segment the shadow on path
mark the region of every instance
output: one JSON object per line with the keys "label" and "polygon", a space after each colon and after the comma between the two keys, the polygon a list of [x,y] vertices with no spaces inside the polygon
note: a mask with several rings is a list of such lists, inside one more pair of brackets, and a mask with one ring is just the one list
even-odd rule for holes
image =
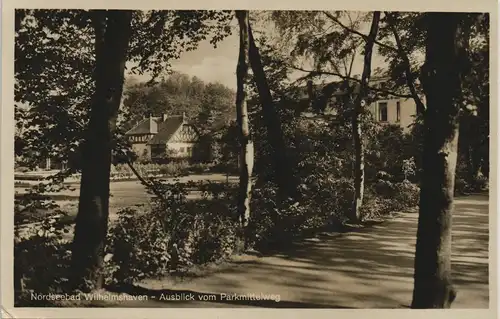
{"label": "shadow on path", "polygon": [[[187,304],[188,307],[215,307],[214,303],[222,303],[229,307],[244,306],[248,307],[297,308],[394,308],[408,307],[411,301],[413,286],[413,267],[418,213],[403,213],[390,221],[367,228],[340,234],[324,234],[293,245],[293,250],[263,257],[247,256],[237,259],[220,271],[189,281],[173,284],[167,281],[151,280],[142,282],[140,287],[129,289],[126,293],[154,295],[182,293],[190,293],[200,296],[204,294],[274,294],[280,296],[281,301],[231,302],[219,299],[202,305]],[[488,267],[488,195],[474,195],[456,199],[453,223],[453,244],[452,265],[453,277],[459,294],[452,308],[489,308]],[[179,307],[171,302],[163,307]]]}

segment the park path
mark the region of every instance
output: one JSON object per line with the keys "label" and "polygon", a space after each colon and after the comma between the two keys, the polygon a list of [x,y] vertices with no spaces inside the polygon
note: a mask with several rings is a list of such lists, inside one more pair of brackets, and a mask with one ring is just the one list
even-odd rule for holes
{"label": "park path", "polygon": [[[116,305],[123,307],[245,307],[258,305],[247,301],[230,301],[219,298],[214,302],[190,302],[160,300],[161,294],[195,295],[227,293],[280,295],[280,302],[271,301],[260,303],[259,307],[352,308],[407,308],[412,298],[413,278],[413,262],[416,237],[417,213],[403,213],[388,222],[341,234],[326,234],[297,244],[290,252],[262,257],[249,256],[238,258],[225,267],[201,277],[178,283],[154,280],[142,282],[131,294],[146,294],[151,296],[147,302],[127,301]],[[456,211],[453,221],[453,249],[452,264],[454,280],[458,290],[458,296],[452,308],[488,308],[489,303],[488,268],[488,195],[472,195],[456,199]]]}

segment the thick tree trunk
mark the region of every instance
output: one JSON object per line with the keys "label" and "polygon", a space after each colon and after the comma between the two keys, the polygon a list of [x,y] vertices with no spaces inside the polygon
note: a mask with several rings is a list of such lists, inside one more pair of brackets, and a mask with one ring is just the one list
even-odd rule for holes
{"label": "thick tree trunk", "polygon": [[248,12],[236,10],[236,15],[240,29],[240,44],[239,55],[236,74],[237,74],[237,90],[236,103],[237,121],[239,129],[240,146],[241,146],[239,161],[240,165],[238,209],[239,216],[242,227],[246,230],[250,217],[250,202],[252,183],[251,177],[252,173],[254,157],[254,152],[252,139],[249,127],[249,122],[246,98],[246,81],[248,76],[249,58],[249,27]]}
{"label": "thick tree trunk", "polygon": [[455,173],[458,151],[459,117],[461,86],[460,71],[461,61],[459,56],[461,51],[460,32],[459,28],[460,14],[444,13],[428,13],[428,26],[426,44],[426,60],[422,69],[421,79],[426,97],[427,107],[424,117],[425,131],[423,157],[423,171],[421,179],[421,188],[415,262],[414,285],[412,308],[449,308],[455,298],[456,293],[451,282],[451,235]]}
{"label": "thick tree trunk", "polygon": [[297,185],[293,179],[293,174],[291,164],[287,156],[287,150],[285,144],[280,118],[273,101],[269,86],[263,67],[260,54],[255,42],[252,31],[250,26],[248,27],[249,43],[249,59],[254,75],[260,101],[262,106],[263,116],[267,131],[268,140],[272,148],[272,152],[276,183],[279,189],[280,194],[280,198],[294,197]]}
{"label": "thick tree trunk", "polygon": [[109,188],[112,142],[119,107],[122,94],[125,66],[131,28],[132,11],[116,11],[94,11],[94,23],[96,34],[96,57],[95,80],[96,88],[91,107],[91,116],[82,155],[83,160],[81,186],[72,252],[72,280],[74,287],[85,290],[102,288],[103,281],[102,270],[104,249],[108,226],[109,198],[110,193]]}
{"label": "thick tree trunk", "polygon": [[368,90],[368,84],[371,74],[371,64],[374,42],[376,39],[380,18],[380,12],[376,11],[373,15],[373,18],[370,30],[365,47],[364,64],[359,92],[354,102],[354,111],[352,117],[352,126],[353,142],[355,151],[354,176],[354,185],[355,191],[352,210],[352,214],[350,218],[352,222],[356,222],[360,220],[360,209],[363,203],[364,189],[364,148],[361,123],[360,119],[364,108],[364,102],[367,96]]}

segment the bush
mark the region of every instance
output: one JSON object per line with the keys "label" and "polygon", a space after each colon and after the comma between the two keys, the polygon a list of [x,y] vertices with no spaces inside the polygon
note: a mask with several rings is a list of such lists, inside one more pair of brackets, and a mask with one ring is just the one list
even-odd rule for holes
{"label": "bush", "polygon": [[209,163],[194,163],[189,166],[189,172],[191,173],[198,174],[202,174],[208,172],[212,170],[214,165]]}
{"label": "bush", "polygon": [[400,209],[414,207],[419,205],[420,193],[420,189],[417,185],[412,183],[407,180],[402,181],[404,182],[397,183],[395,184],[396,194],[394,198],[395,201],[400,204]]}
{"label": "bush", "polygon": [[394,211],[394,201],[390,199],[385,198],[375,197],[366,196],[363,204],[360,210],[361,219],[364,220],[377,219],[385,216],[390,213]]}
{"label": "bush", "polygon": [[299,187],[301,193],[299,201],[291,200],[280,203],[275,201],[277,191],[275,186],[269,182],[258,186],[252,192],[252,210],[254,219],[251,227],[255,237],[255,248],[260,249],[274,249],[288,245],[292,240],[322,229],[330,229],[338,226],[346,221],[352,202],[354,191],[352,181],[348,179],[332,179],[320,181],[309,179],[304,181]]}
{"label": "bush", "polygon": [[[181,160],[183,161],[173,161],[169,163],[165,164],[159,164],[151,163],[147,164],[135,163],[134,167],[140,175],[146,178],[161,175],[165,177],[172,177],[184,175],[187,175],[193,167],[200,167],[197,165],[191,166],[188,161]],[[127,164],[117,164],[119,165],[112,166],[111,175],[116,178],[134,178],[136,177],[134,173]]]}
{"label": "bush", "polygon": [[165,176],[174,176],[187,175],[189,172],[190,166],[189,162],[185,161],[175,161],[166,164],[162,164],[159,169],[159,173]]}
{"label": "bush", "polygon": [[217,173],[228,174],[226,173],[233,174],[238,174],[239,172],[238,166],[237,163],[231,162],[227,162],[223,163],[218,163],[212,166],[211,169],[212,172]]}
{"label": "bush", "polygon": [[390,200],[393,203],[389,205],[393,210],[401,210],[413,207],[418,206],[419,202],[420,190],[418,186],[406,180],[396,183],[386,180],[379,179],[377,182],[367,189],[368,192],[372,192],[374,196],[378,196],[384,199]]}
{"label": "bush", "polygon": [[113,283],[130,283],[146,278],[163,276],[173,271],[178,272],[186,271],[190,266],[220,260],[232,254],[238,246],[237,231],[238,226],[233,217],[231,192],[221,189],[220,185],[205,184],[202,190],[203,198],[199,200],[186,201],[187,188],[193,187],[193,183],[186,183],[164,184],[156,182],[155,186],[163,195],[153,206],[152,211],[139,211],[128,209],[119,212],[119,219],[111,228],[109,234],[109,244],[107,248],[107,267],[109,275],[108,282]]}
{"label": "bush", "polygon": [[463,162],[462,164],[458,163],[457,166],[455,181],[455,195],[466,195],[470,193],[478,192],[488,190],[489,184],[488,178],[481,173],[477,174],[470,174],[466,165]]}
{"label": "bush", "polygon": [[31,171],[28,167],[18,166],[20,167],[16,167],[15,170],[15,172],[25,173]]}
{"label": "bush", "polygon": [[35,301],[30,298],[31,292],[41,293],[45,294],[52,293],[61,293],[67,291],[68,287],[70,258],[71,260],[70,240],[65,236],[70,230],[70,226],[64,226],[62,222],[56,217],[51,217],[38,224],[33,225],[22,232],[16,231],[14,246],[15,306],[46,306],[46,302]]}
{"label": "bush", "polygon": [[149,277],[154,277],[163,274],[168,267],[170,256],[168,252],[168,245],[167,238],[161,235],[163,231],[161,223],[146,212],[142,212],[132,209],[125,209],[118,212],[118,221],[109,229],[108,245],[106,251],[106,266],[108,277],[108,283],[129,283]]}

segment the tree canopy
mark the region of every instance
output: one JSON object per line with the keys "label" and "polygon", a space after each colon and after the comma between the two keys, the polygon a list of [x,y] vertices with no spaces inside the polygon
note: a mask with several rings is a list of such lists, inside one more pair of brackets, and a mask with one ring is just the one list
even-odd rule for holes
{"label": "tree canopy", "polygon": [[[89,120],[89,110],[95,83],[93,72],[95,65],[95,34],[92,23],[92,16],[99,12],[92,10],[62,10],[28,9],[15,11],[15,109],[17,130],[16,139],[16,155],[22,156],[23,166],[34,167],[42,160],[49,157],[59,161],[70,160],[78,156],[84,130]],[[195,49],[200,41],[207,39],[215,46],[231,32],[229,24],[233,17],[231,12],[206,10],[192,11],[153,10],[153,11],[132,11],[132,34],[127,57],[133,66],[130,71],[137,74],[150,73],[153,80],[171,71],[171,61],[179,57],[182,52]]]}
{"label": "tree canopy", "polygon": [[234,106],[235,92],[231,89],[219,83],[206,83],[196,76],[190,77],[188,75],[177,72],[163,77],[156,83],[152,85],[146,82],[138,82],[134,81],[125,87],[123,106],[124,118],[123,128],[128,129],[137,122],[149,116],[176,115],[185,114],[189,121],[196,123],[198,129],[202,132],[208,132],[215,124],[234,120],[235,116]]}

